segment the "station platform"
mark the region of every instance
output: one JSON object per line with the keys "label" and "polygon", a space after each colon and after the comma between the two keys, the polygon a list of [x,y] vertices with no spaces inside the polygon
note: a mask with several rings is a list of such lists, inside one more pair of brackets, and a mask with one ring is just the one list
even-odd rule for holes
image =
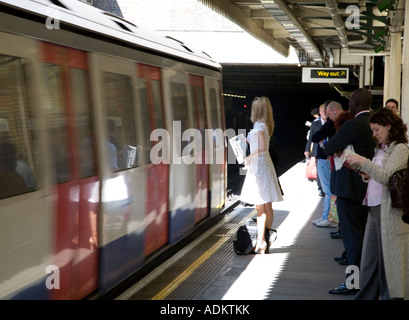
{"label": "station platform", "polygon": [[319,196],[316,182],[308,181],[305,176],[306,163],[300,162],[279,177],[284,193],[284,202],[273,203],[274,215],[273,228],[277,230],[277,238],[267,254],[237,255],[233,249],[233,243],[238,227],[244,224],[247,219],[256,217],[255,207],[238,206],[232,211],[225,214],[219,222],[163,263],[114,300],[352,300],[354,296],[330,295],[328,290],[339,286],[345,279],[345,267],[339,264],[332,258],[343,253],[342,239],[331,239],[329,232],[337,230],[333,228],[320,228],[313,225],[311,221],[318,218],[322,215],[323,197]]}

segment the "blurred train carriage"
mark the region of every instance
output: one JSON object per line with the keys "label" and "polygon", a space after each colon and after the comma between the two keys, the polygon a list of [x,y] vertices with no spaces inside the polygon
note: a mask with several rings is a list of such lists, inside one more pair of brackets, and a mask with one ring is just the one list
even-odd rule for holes
{"label": "blurred train carriage", "polygon": [[[104,293],[140,268],[160,249],[168,248],[191,233],[200,221],[219,214],[224,204],[226,188],[226,146],[223,135],[224,117],[221,93],[221,67],[203,52],[197,51],[174,39],[147,33],[130,23],[76,0],[0,0],[0,280],[0,299],[80,299],[91,293]],[[192,163],[190,154],[183,154],[184,147],[190,142],[182,140],[175,127],[179,127],[182,135],[185,129],[194,128],[201,133],[212,128],[215,136],[204,136],[196,161]],[[170,144],[151,137],[156,128],[170,133]],[[157,161],[165,153],[169,161]],[[150,152],[160,143],[159,153]],[[222,154],[222,161],[215,161],[216,154]]]}

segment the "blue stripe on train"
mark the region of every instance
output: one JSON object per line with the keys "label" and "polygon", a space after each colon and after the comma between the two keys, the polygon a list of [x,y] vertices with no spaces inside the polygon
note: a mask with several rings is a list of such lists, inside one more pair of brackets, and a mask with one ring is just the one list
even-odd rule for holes
{"label": "blue stripe on train", "polygon": [[50,292],[48,288],[47,290],[46,283],[47,275],[41,279],[29,285],[8,296],[7,296],[2,299],[11,300],[45,300],[49,299],[49,296]]}
{"label": "blue stripe on train", "polygon": [[100,248],[100,284],[99,288],[102,292],[106,292],[126,278],[143,265],[144,259],[144,233],[139,233],[133,232],[117,239]]}
{"label": "blue stripe on train", "polygon": [[173,244],[179,241],[194,230],[195,224],[195,210],[190,203],[170,212],[169,227],[169,243]]}

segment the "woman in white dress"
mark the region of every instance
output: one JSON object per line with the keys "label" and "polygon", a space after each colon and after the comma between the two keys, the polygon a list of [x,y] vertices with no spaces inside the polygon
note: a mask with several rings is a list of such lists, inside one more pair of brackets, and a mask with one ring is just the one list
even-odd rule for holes
{"label": "woman in white dress", "polygon": [[282,194],[274,166],[268,150],[270,139],[273,134],[274,128],[274,123],[272,107],[267,97],[256,97],[252,103],[251,117],[250,119],[254,125],[252,130],[248,133],[247,140],[250,145],[250,154],[246,157],[245,162],[247,169],[247,173],[243,185],[240,199],[244,202],[254,204],[257,211],[257,242],[253,252],[257,253],[263,253],[270,248],[269,234],[273,221],[274,215],[272,206],[272,202],[278,202],[283,200]]}

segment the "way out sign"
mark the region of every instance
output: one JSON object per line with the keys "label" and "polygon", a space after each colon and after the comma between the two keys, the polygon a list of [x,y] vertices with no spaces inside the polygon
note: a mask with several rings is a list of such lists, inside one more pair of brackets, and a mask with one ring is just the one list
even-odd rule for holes
{"label": "way out sign", "polygon": [[314,68],[302,67],[302,82],[305,83],[349,83],[349,68],[320,68],[316,67]]}

